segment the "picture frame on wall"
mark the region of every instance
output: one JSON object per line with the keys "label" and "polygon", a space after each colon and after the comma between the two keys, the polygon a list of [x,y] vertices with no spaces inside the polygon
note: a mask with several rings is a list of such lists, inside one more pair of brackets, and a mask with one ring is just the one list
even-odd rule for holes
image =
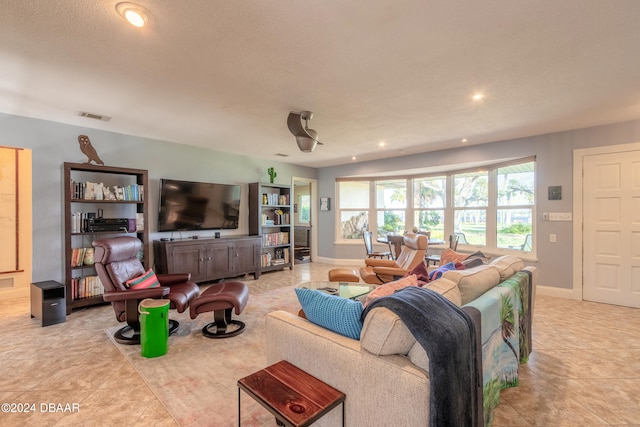
{"label": "picture frame on wall", "polygon": [[320,200],[320,210],[323,211],[329,211],[330,209],[330,198],[328,197],[321,197]]}

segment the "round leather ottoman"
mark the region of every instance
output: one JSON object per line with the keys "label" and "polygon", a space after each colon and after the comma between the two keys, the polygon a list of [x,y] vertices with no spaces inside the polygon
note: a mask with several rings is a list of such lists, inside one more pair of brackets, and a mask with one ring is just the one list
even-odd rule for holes
{"label": "round leather ottoman", "polygon": [[[246,305],[248,300],[248,288],[246,284],[242,282],[233,281],[213,285],[207,289],[197,298],[190,304],[190,316],[193,320],[201,313],[210,312],[214,312],[214,322],[205,325],[202,329],[203,335],[210,338],[224,338],[236,336],[244,331],[245,327],[244,322],[230,319],[234,308],[236,314],[240,314]],[[227,326],[231,324],[238,326],[227,333]],[[215,332],[211,330],[215,328]]]}

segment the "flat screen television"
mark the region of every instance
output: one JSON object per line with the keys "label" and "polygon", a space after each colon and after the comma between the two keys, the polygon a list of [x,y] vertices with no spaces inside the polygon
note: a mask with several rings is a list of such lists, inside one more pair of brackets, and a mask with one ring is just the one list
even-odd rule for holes
{"label": "flat screen television", "polygon": [[183,181],[168,179],[160,179],[159,211],[158,220],[158,231],[182,231],[224,229],[238,229],[241,185],[237,185]]}

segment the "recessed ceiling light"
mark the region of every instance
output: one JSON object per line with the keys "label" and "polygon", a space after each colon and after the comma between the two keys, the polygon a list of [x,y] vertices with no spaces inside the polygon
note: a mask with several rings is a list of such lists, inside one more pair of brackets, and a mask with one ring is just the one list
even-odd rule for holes
{"label": "recessed ceiling light", "polygon": [[386,145],[385,141],[380,141],[378,144],[379,147],[384,147]]}
{"label": "recessed ceiling light", "polygon": [[472,97],[473,100],[476,101],[482,100],[484,98],[484,94],[482,93],[475,93]]}
{"label": "recessed ceiling light", "polygon": [[465,138],[464,137],[461,141],[461,142],[466,143],[468,140]]}
{"label": "recessed ceiling light", "polygon": [[352,156],[351,160],[354,161],[356,160],[356,156]]}
{"label": "recessed ceiling light", "polygon": [[115,5],[118,13],[132,25],[138,27],[142,27],[149,22],[149,17],[150,15],[148,10],[141,6],[133,3],[127,2],[122,2]]}

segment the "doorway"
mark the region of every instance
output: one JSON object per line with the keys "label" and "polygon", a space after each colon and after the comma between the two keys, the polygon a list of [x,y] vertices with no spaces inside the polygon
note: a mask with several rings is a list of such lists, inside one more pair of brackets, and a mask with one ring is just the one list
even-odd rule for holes
{"label": "doorway", "polygon": [[580,252],[582,256],[582,296],[583,300],[640,308],[640,147],[637,143],[623,146],[605,147],[599,149],[583,150],[578,166],[582,174],[581,193],[576,190],[576,196],[581,195],[582,229],[582,246]]}
{"label": "doorway", "polygon": [[294,264],[308,263],[314,260],[317,248],[316,240],[317,236],[314,227],[314,219],[317,214],[317,208],[313,202],[317,181],[304,178],[293,178],[294,228]]}
{"label": "doorway", "polygon": [[0,247],[0,296],[3,300],[28,296],[32,277],[32,152],[28,149],[0,146],[0,239],[2,243]]}

